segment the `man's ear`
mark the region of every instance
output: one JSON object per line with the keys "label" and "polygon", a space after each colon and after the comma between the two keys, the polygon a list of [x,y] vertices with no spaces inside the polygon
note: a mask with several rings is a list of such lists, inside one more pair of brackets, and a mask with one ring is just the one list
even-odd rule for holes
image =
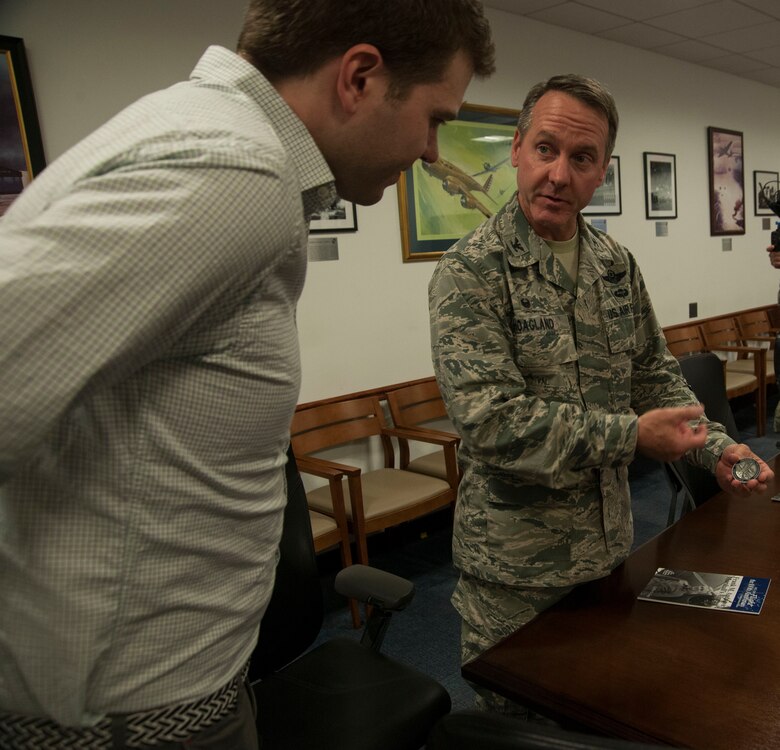
{"label": "man's ear", "polygon": [[517,167],[518,165],[518,153],[522,140],[522,136],[517,128],[514,133],[513,141],[510,154],[511,156],[511,162],[512,166]]}
{"label": "man's ear", "polygon": [[375,46],[367,44],[360,44],[352,47],[341,56],[336,83],[338,97],[345,112],[352,114],[363,99],[372,94],[378,88],[383,97],[387,89],[387,71],[381,54]]}

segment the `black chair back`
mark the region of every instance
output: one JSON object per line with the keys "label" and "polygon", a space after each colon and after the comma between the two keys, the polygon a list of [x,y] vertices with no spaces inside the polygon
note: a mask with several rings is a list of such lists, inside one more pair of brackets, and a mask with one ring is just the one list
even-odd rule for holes
{"label": "black chair back", "polygon": [[726,392],[725,379],[722,362],[714,352],[701,352],[684,356],[678,359],[684,377],[697,397],[704,405],[706,413],[709,419],[723,424],[729,436],[736,440],[740,439],[739,434]]}
{"label": "black chair back", "polygon": [[251,658],[249,675],[252,682],[279,669],[303,653],[315,640],[322,626],[324,615],[324,599],[317,566],[305,489],[299,473],[292,450],[288,449],[286,469],[287,501],[273,593],[261,624],[258,643]]}
{"label": "black chair back", "polygon": [[[739,441],[739,434],[726,393],[725,380],[722,361],[713,352],[700,352],[683,356],[678,359],[684,377],[699,400],[704,406],[707,417],[711,420],[721,423],[730,437]],[[693,504],[697,506],[721,491],[714,476],[708,471],[692,465],[682,459],[667,465],[667,473],[673,485],[685,489]]]}

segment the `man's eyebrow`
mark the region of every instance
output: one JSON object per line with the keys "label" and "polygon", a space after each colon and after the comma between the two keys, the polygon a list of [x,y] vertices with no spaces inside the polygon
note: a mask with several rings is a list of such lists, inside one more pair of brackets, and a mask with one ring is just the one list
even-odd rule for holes
{"label": "man's eyebrow", "polygon": [[[575,151],[584,152],[594,154],[598,154],[599,148],[597,144],[586,142],[576,145]],[[555,143],[559,140],[557,135],[553,132],[541,130],[537,133],[535,138]]]}

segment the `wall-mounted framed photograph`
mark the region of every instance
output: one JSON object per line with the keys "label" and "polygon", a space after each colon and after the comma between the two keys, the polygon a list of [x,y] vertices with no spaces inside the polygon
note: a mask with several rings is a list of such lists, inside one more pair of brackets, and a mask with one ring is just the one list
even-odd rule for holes
{"label": "wall-mounted framed photograph", "polygon": [[31,81],[22,38],[0,35],[0,215],[2,215],[31,179],[45,168],[44,153]]}
{"label": "wall-mounted framed photograph", "polygon": [[594,193],[589,204],[581,210],[584,215],[617,215],[622,213],[621,196],[620,163],[620,157],[613,154],[608,165],[604,180]]}
{"label": "wall-mounted framed photograph", "polygon": [[309,233],[324,233],[353,232],[357,231],[357,216],[356,207],[354,203],[338,199],[334,204],[327,209],[312,217],[309,229]]}
{"label": "wall-mounted framed photograph", "polygon": [[677,218],[676,163],[676,156],[672,154],[649,152],[644,152],[645,204],[647,219],[664,219]]}
{"label": "wall-mounted framed photograph", "polygon": [[710,232],[712,236],[727,235],[739,235],[745,233],[744,157],[743,136],[741,132],[712,127],[708,127],[708,160],[710,184]]}
{"label": "wall-mounted framed photograph", "polygon": [[780,188],[778,172],[764,171],[753,171],[753,178],[754,202],[754,212],[756,216],[772,216],[774,213],[767,203],[767,194],[773,194]]}
{"label": "wall-mounted framed photograph", "polygon": [[403,258],[404,262],[436,259],[456,241],[470,232],[502,206],[516,190],[516,173],[511,164],[511,147],[519,114],[519,110],[464,104],[457,118],[439,130],[439,159],[431,165],[419,160],[400,177],[398,192]]}

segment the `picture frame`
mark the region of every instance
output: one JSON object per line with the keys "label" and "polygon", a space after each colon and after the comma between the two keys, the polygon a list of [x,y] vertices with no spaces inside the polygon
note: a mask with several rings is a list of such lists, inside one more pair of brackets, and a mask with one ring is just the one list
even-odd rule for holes
{"label": "picture frame", "polygon": [[771,216],[775,215],[766,202],[766,198],[763,193],[763,189],[766,184],[777,183],[780,178],[778,172],[766,171],[753,171],[754,212],[755,216]]}
{"label": "picture frame", "polygon": [[707,128],[708,138],[709,195],[710,213],[710,235],[715,236],[745,234],[744,155],[743,133],[711,126]]}
{"label": "picture frame", "polygon": [[401,175],[398,185],[398,195],[403,262],[435,260],[454,243],[496,212],[516,191],[516,175],[511,163],[511,147],[520,110],[466,103],[462,106],[457,118],[439,129],[439,159],[431,165],[419,160]]}
{"label": "picture frame", "polygon": [[2,215],[27,184],[45,168],[44,153],[32,85],[22,38],[0,35],[0,153],[4,154],[0,168],[0,215]]}
{"label": "picture frame", "polygon": [[620,169],[620,156],[613,155],[610,159],[603,182],[594,192],[590,203],[580,211],[584,215],[618,215],[622,213],[622,203]]}
{"label": "picture frame", "polygon": [[334,204],[327,209],[311,219],[309,229],[309,233],[325,233],[356,232],[358,227],[356,205],[352,202],[346,201],[339,198]]}
{"label": "picture frame", "polygon": [[677,219],[676,156],[672,154],[653,152],[643,152],[645,187],[645,206],[647,219]]}

